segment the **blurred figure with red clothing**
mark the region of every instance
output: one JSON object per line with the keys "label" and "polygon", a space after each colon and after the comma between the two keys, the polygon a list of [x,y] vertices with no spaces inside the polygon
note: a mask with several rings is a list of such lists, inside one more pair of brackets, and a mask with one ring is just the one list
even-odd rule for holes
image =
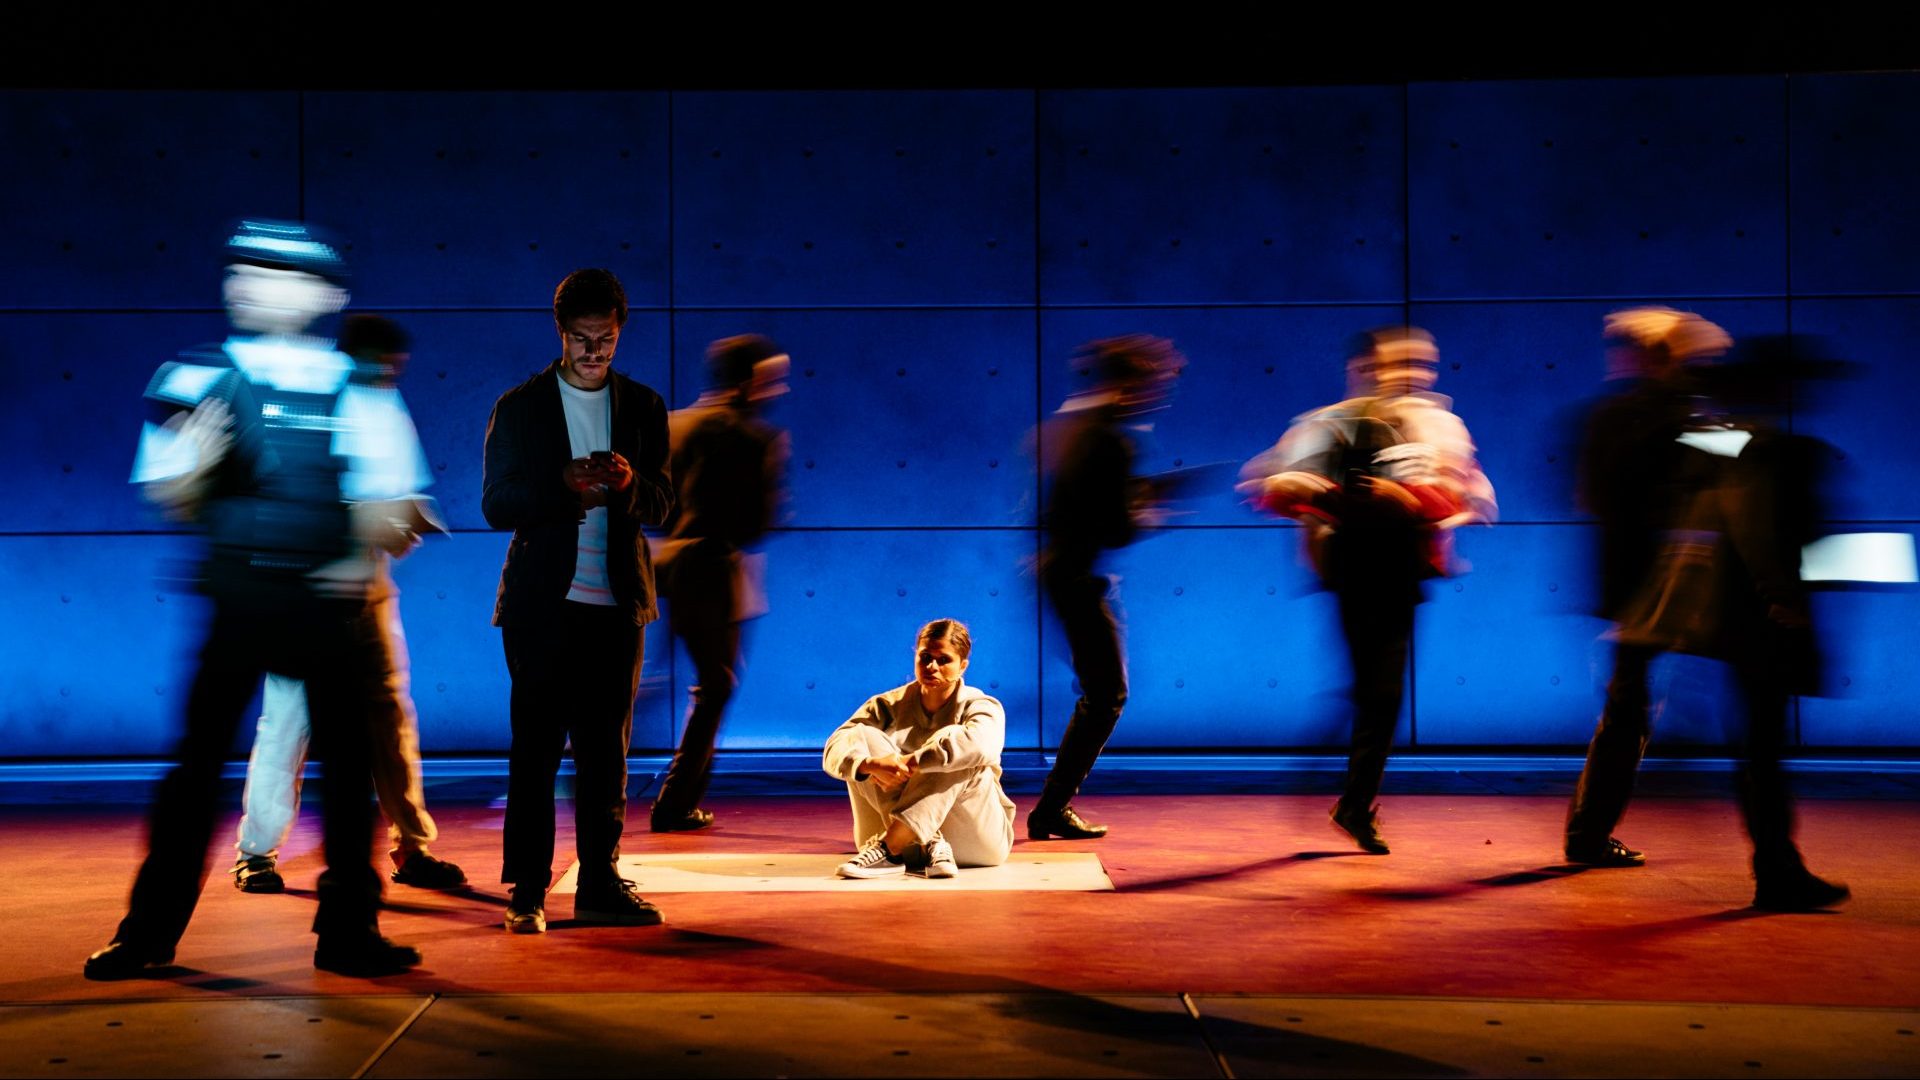
{"label": "blurred figure with red clothing", "polygon": [[1348,399],[1300,416],[1275,447],[1246,465],[1240,490],[1259,508],[1301,521],[1315,569],[1336,597],[1352,670],[1353,736],[1344,793],[1331,812],[1332,822],[1372,855],[1390,851],[1378,832],[1376,800],[1401,705],[1414,609],[1422,598],[1422,580],[1449,572],[1452,529],[1468,523],[1491,523],[1498,514],[1493,489],[1478,464],[1471,436],[1444,396],[1433,393],[1438,355],[1432,335],[1418,327],[1384,327],[1357,335],[1347,352]]}

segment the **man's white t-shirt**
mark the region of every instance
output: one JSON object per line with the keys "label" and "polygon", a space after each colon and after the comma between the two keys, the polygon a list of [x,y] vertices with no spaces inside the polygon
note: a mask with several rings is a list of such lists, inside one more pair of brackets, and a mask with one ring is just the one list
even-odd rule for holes
{"label": "man's white t-shirt", "polygon": [[[616,602],[610,588],[607,568],[608,510],[603,506],[587,509],[584,523],[580,524],[575,575],[566,599],[586,604],[613,606]],[[591,391],[579,389],[560,378],[559,383],[573,458],[583,458],[594,452],[611,450],[610,391],[605,387]]]}

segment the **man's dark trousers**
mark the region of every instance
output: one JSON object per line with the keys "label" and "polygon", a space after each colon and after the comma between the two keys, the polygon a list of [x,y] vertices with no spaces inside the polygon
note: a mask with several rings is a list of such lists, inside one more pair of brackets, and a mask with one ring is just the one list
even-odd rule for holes
{"label": "man's dark trousers", "polygon": [[609,887],[615,882],[626,805],[626,760],[644,647],[643,631],[621,608],[562,601],[546,611],[502,627],[503,643],[512,683],[510,701],[511,739],[502,882],[543,891],[551,884],[555,839],[555,781],[564,749],[571,740],[575,769],[574,799],[580,891]]}
{"label": "man's dark trousers", "polygon": [[1081,691],[1034,814],[1054,813],[1070,804],[1093,767],[1115,727],[1127,700],[1128,684],[1120,620],[1109,600],[1111,581],[1106,577],[1081,570],[1043,572],[1043,585],[1066,636],[1072,663]]}

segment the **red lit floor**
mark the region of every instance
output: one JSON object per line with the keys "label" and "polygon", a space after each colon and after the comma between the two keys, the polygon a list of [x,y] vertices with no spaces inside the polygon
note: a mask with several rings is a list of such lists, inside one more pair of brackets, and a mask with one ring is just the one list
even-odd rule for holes
{"label": "red lit floor", "polygon": [[[390,885],[383,930],[427,955],[419,972],[369,983],[316,972],[309,964],[318,821],[303,817],[283,863],[291,892],[270,897],[233,890],[221,849],[172,977],[101,985],[80,979],[81,960],[111,936],[144,843],[136,809],[12,809],[0,816],[1,1003],[255,995],[680,991],[1246,992],[1915,1007],[1920,996],[1920,805],[1910,801],[1802,801],[1801,842],[1815,871],[1852,885],[1856,898],[1832,915],[1769,915],[1751,911],[1746,842],[1730,800],[1641,799],[1620,834],[1651,854],[1646,868],[1570,873],[1557,859],[1563,799],[1515,796],[1391,795],[1382,816],[1392,856],[1364,857],[1326,824],[1323,796],[1087,796],[1082,810],[1114,827],[1108,840],[1048,848],[1098,852],[1118,889],[1109,893],[859,894],[657,894],[669,925],[642,929],[569,927],[570,897],[553,898],[548,935],[520,938],[500,929],[499,810],[441,805],[439,854],[464,864],[475,884],[471,893],[439,894]],[[693,835],[630,834],[627,850],[837,851],[849,846],[846,802],[838,797],[716,798],[717,828]]]}

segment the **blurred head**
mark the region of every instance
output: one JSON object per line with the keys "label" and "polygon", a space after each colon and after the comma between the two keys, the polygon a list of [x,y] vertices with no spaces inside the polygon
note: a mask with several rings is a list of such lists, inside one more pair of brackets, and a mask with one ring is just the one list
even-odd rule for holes
{"label": "blurred head", "polygon": [[960,681],[970,662],[971,639],[967,626],[958,620],[942,618],[923,625],[916,638],[915,655],[915,680],[923,689],[939,694],[950,692]]}
{"label": "blurred head", "polygon": [[597,390],[606,384],[622,327],[627,319],[628,307],[623,288],[615,275],[609,269],[579,269],[568,275],[556,289],[553,304],[555,322],[563,348],[560,364],[560,376],[570,384],[582,389]]}
{"label": "blurred head", "polygon": [[347,304],[346,268],[336,246],[315,235],[314,229],[299,223],[244,219],[235,227],[226,244],[228,268],[223,287],[223,298],[234,328],[250,334],[295,334],[303,332],[317,319],[338,312]]}
{"label": "blurred head", "polygon": [[761,401],[784,394],[787,389],[785,380],[790,367],[790,358],[776,343],[763,335],[747,334],[716,340],[707,347],[706,360],[710,389],[731,396],[744,396],[747,401]]}
{"label": "blurred head", "polygon": [[1603,335],[1606,345],[1606,379],[1665,379],[1690,366],[1706,363],[1728,351],[1733,341],[1721,327],[1693,313],[1656,305],[1623,310],[1605,316]]}
{"label": "blurred head", "polygon": [[405,330],[392,320],[372,314],[352,314],[344,319],[337,347],[339,351],[353,358],[360,367],[382,381],[395,380],[401,375],[410,356],[410,340]]}
{"label": "blurred head", "polygon": [[1432,389],[1437,379],[1438,352],[1433,336],[1422,328],[1410,326],[1388,326],[1362,332],[1349,341],[1347,367],[1349,393],[1354,396],[1397,396]]}
{"label": "blurred head", "polygon": [[1131,334],[1091,341],[1078,348],[1071,361],[1074,371],[1092,382],[1094,389],[1111,393],[1123,412],[1146,411],[1163,402],[1171,392],[1173,381],[1185,366],[1186,359],[1169,339],[1143,334]]}

